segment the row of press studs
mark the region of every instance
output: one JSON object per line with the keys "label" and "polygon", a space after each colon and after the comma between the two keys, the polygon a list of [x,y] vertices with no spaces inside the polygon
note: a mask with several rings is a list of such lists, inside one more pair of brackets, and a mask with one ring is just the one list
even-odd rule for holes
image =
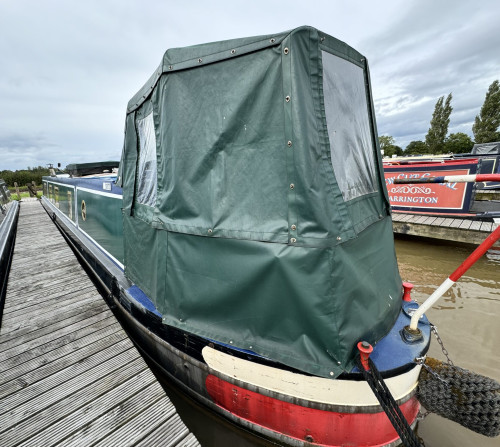
{"label": "row of press studs", "polygon": [[[294,244],[298,240],[294,237],[290,237],[290,243]],[[292,100],[291,99],[290,95],[285,96],[285,102],[288,103]],[[283,50],[284,55],[288,55],[289,54],[289,50],[287,46]],[[291,140],[287,140],[287,145],[290,149],[291,148],[293,144]],[[295,224],[292,224],[290,228],[294,232],[297,228]],[[295,186],[292,182],[289,186],[291,190],[294,190]]]}

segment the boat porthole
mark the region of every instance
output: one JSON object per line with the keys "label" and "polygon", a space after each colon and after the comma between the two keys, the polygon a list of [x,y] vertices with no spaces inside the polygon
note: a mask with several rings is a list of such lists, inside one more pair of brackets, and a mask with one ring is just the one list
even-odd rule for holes
{"label": "boat porthole", "polygon": [[85,221],[86,219],[86,205],[84,200],[82,200],[81,205],[81,215],[83,220]]}

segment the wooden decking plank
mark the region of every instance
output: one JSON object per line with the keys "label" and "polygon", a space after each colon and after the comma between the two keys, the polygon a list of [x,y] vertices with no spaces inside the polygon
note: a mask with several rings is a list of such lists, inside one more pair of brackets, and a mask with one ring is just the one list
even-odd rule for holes
{"label": "wooden decking plank", "polygon": [[453,220],[450,225],[450,228],[459,228],[463,220],[464,219],[453,219]]}
{"label": "wooden decking plank", "polygon": [[[122,403],[94,421],[82,430],[65,440],[65,447],[79,447],[82,441],[87,445],[93,445],[93,447],[114,445],[124,447],[133,445],[147,435],[151,431],[175,413],[175,407],[165,395],[164,391],[156,381],[149,387]],[[117,428],[110,431],[110,425]]]}
{"label": "wooden decking plank", "polygon": [[[40,204],[35,201],[21,206],[10,278],[8,282],[3,325],[0,329],[0,447],[66,445],[88,445],[87,441],[104,445],[134,445],[148,438],[152,440],[161,433],[170,440],[168,445],[177,445],[177,439],[184,445],[198,445],[196,440],[176,414],[175,408],[105,303]],[[33,257],[33,252],[39,252],[40,256]]]}
{"label": "wooden decking plank", "polygon": [[[187,445],[183,442],[189,436],[190,432],[180,418],[178,414],[175,414],[153,431],[135,445],[137,447],[174,447],[180,445]],[[194,445],[199,445],[197,441]]]}
{"label": "wooden decking plank", "polygon": [[18,346],[18,347],[0,354],[0,372],[3,373],[17,366],[21,366],[23,363],[31,361],[41,356],[45,355],[54,350],[62,348],[72,342],[106,329],[111,326],[119,324],[111,313],[107,318],[101,319],[91,324],[82,327],[72,332],[53,339],[51,338],[43,344],[36,344],[32,341],[30,346]]}
{"label": "wooden decking plank", "polygon": [[481,222],[479,221],[472,221],[471,226],[470,225],[469,230],[479,231],[481,226]]}
{"label": "wooden decking plank", "polygon": [[39,299],[41,303],[46,300],[80,290],[85,290],[89,288],[95,288],[94,284],[90,282],[78,283],[74,284],[71,282],[68,283],[68,278],[63,278],[65,279],[58,284],[54,284],[52,287],[36,289],[31,292],[21,294],[16,297],[9,295],[9,300],[5,304],[4,314],[12,308],[22,308],[23,303],[27,303],[26,306],[30,306],[37,303]]}
{"label": "wooden decking plank", "polygon": [[411,214],[405,214],[401,219],[400,221],[403,222],[407,222],[414,218],[415,217]]}
{"label": "wooden decking plank", "polygon": [[55,361],[63,357],[74,353],[87,345],[97,343],[101,340],[108,337],[114,337],[118,332],[123,339],[125,335],[121,329],[120,324],[116,322],[111,325],[85,336],[66,343],[60,347],[33,358],[28,361],[13,364],[13,367],[3,371],[0,375],[0,385],[28,373],[45,367]]}
{"label": "wooden decking plank", "polygon": [[459,228],[461,229],[468,230],[470,228],[472,221],[473,220],[465,219],[460,223]]}
{"label": "wooden decking plank", "polygon": [[14,346],[50,333],[55,332],[60,329],[71,326],[87,318],[102,312],[109,311],[106,304],[103,300],[101,303],[96,302],[90,307],[83,311],[79,309],[68,311],[70,312],[61,312],[55,315],[53,321],[48,325],[44,324],[45,320],[30,327],[23,327],[16,331],[13,331],[0,335],[0,350],[6,341],[13,341],[9,346]]}
{"label": "wooden decking plank", "polygon": [[4,343],[0,343],[0,364],[4,358],[5,359],[15,356],[28,349],[32,349],[34,347],[42,345],[52,340],[54,340],[67,334],[70,334],[77,330],[93,324],[101,320],[104,320],[112,316],[113,316],[112,312],[108,309],[64,327],[64,326],[56,331],[52,332],[49,331],[43,336],[38,333],[39,337],[30,337],[29,339],[23,340],[13,346],[10,344]]}
{"label": "wooden decking plank", "polygon": [[[102,395],[97,399],[69,414],[55,423],[46,429],[37,434],[35,445],[30,439],[25,441],[22,446],[42,445],[47,447],[56,445],[63,441],[65,446],[71,445],[71,440],[74,439],[82,445],[92,445],[92,437],[88,434],[95,431],[96,426],[101,429],[101,437],[103,432],[106,434],[115,428],[115,424],[109,424],[109,419],[114,413],[118,413],[120,417],[125,417],[130,409],[130,404],[140,399],[144,399],[143,405],[152,405],[162,396],[157,393],[153,395],[152,390],[156,389],[153,385],[158,385],[154,377],[142,374],[142,381],[130,380],[112,390]],[[99,427],[99,419],[107,419],[108,424],[104,427]],[[99,439],[99,435],[96,431],[93,435]],[[121,444],[108,444],[112,446]]]}
{"label": "wooden decking plank", "polygon": [[62,288],[46,294],[36,294],[4,309],[4,319],[6,318],[10,319],[20,314],[22,315],[27,314],[38,307],[39,302],[44,309],[47,306],[52,306],[53,302],[60,300],[65,300],[78,295],[81,291],[82,296],[90,291],[94,292],[96,287],[92,284],[87,285],[83,286],[81,290],[74,290],[73,288]]}
{"label": "wooden decking plank", "polygon": [[21,269],[26,265],[35,266],[40,266],[41,263],[45,267],[44,263],[48,262],[55,258],[64,258],[68,259],[74,257],[74,253],[67,247],[61,247],[56,250],[48,252],[37,253],[36,257],[33,257],[33,253],[26,252],[25,256],[20,256],[17,252],[12,261],[12,268],[15,268],[16,270]]}
{"label": "wooden decking plank", "polygon": [[78,273],[82,271],[82,267],[76,262],[75,262],[70,265],[66,265],[61,267],[57,269],[34,273],[30,277],[30,284],[28,285],[25,280],[18,280],[14,278],[12,281],[9,281],[7,289],[7,294],[13,294],[26,290],[33,290],[33,286],[36,286],[37,279],[43,280],[44,282],[51,281],[55,278],[61,277],[69,274],[73,274]]}
{"label": "wooden decking plank", "polygon": [[[22,288],[19,288],[16,292],[17,300],[22,299],[21,297],[24,295],[28,295],[52,289],[53,287],[61,285],[65,285],[71,287],[75,287],[76,283],[76,280],[81,281],[81,285],[91,283],[90,279],[86,278],[78,278],[72,277],[72,273],[78,272],[78,270],[73,271],[66,275],[62,275],[57,278],[45,278],[37,283],[39,284],[31,283]],[[7,291],[11,296],[14,291],[8,289]]]}
{"label": "wooden decking plank", "polygon": [[493,223],[491,222],[482,222],[481,224],[480,231],[483,231],[489,233],[492,231],[492,227]]}
{"label": "wooden decking plank", "polygon": [[[79,409],[116,389],[121,393],[121,386],[123,383],[125,388],[131,388],[148,381],[152,374],[141,359],[139,357],[127,365],[123,365],[110,374],[101,377],[89,386],[79,390],[72,394],[66,396],[52,405],[36,413],[31,417],[11,426],[10,428],[0,426],[0,433],[4,447],[10,447],[17,446],[20,442],[31,439],[35,440],[39,439],[37,433],[41,432]],[[6,431],[2,433],[2,428]]]}
{"label": "wooden decking plank", "polygon": [[82,359],[100,352],[124,340],[127,336],[121,331],[87,345],[64,356],[54,359],[49,357],[47,363],[36,368],[0,385],[0,399],[7,396],[50,376],[66,369],[79,362],[82,362]]}
{"label": "wooden decking plank", "polygon": [[[31,265],[25,265],[23,269],[16,268],[16,276],[10,282],[11,288],[15,287],[18,283],[25,283],[27,278],[33,278],[33,270],[36,265],[40,265],[41,261],[37,258],[36,262],[31,263]],[[79,262],[74,255],[72,256],[59,257],[50,261],[49,265],[43,266],[50,270],[54,270],[59,267],[63,267],[68,268],[76,266],[80,266]]]}
{"label": "wooden decking plank", "polygon": [[[39,323],[45,323],[48,321],[54,321],[52,318],[54,315],[58,303],[52,301],[37,312],[37,310],[32,308],[24,312],[20,312],[4,321],[3,325],[4,333],[14,330],[22,328],[29,325],[35,325]],[[82,294],[80,297],[71,295],[66,299],[60,299],[59,303],[64,312],[57,312],[58,317],[65,315],[77,308],[80,310],[90,304],[95,304],[96,292],[95,290],[90,290],[87,292]]]}
{"label": "wooden decking plank", "polygon": [[443,223],[445,219],[442,217],[438,217],[433,223],[434,226],[439,226]]}
{"label": "wooden decking plank", "polygon": [[[0,409],[0,427],[17,423],[32,416],[42,410],[50,406],[61,399],[87,386],[89,386],[102,376],[110,374],[124,364],[134,359],[136,356],[135,348],[130,347],[123,355],[116,355],[109,359],[100,363],[92,368],[80,372],[80,374],[73,374],[69,380],[59,383],[54,378],[32,385],[30,391],[9,396],[2,400],[2,406]],[[49,382],[52,388],[46,388]],[[44,390],[41,394],[36,391]]]}

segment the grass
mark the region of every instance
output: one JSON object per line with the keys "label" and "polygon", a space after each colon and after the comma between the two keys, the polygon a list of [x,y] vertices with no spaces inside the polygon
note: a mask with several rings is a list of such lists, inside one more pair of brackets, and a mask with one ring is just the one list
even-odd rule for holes
{"label": "grass", "polygon": [[[19,187],[20,191],[19,197],[15,190],[15,188],[10,189],[11,194],[10,199],[13,200],[21,200],[24,198],[29,198],[30,194],[26,187],[24,187],[24,191],[20,188]],[[40,198],[43,193],[41,189],[37,191],[37,198]]]}

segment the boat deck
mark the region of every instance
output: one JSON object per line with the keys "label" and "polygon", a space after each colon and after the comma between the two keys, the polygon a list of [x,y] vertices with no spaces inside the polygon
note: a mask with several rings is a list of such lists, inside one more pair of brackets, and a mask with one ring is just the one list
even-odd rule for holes
{"label": "boat deck", "polygon": [[[394,233],[415,236],[479,245],[499,224],[497,223],[468,219],[457,217],[433,216],[418,214],[409,214],[393,212],[392,215]],[[500,247],[498,241],[493,247]]]}
{"label": "boat deck", "polygon": [[200,446],[195,437],[183,423],[165,392],[81,266],[62,236],[38,201],[24,202],[21,205],[15,246],[0,331],[0,443],[1,447],[18,446],[156,446]]}

